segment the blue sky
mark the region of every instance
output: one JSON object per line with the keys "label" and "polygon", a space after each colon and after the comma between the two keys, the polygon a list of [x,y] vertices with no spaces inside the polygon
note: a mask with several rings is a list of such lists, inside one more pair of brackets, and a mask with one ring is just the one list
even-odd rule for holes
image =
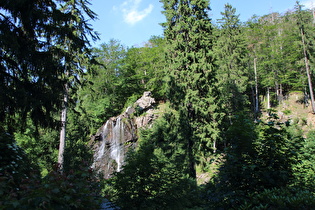
{"label": "blue sky", "polygon": [[[100,36],[100,40],[92,44],[93,46],[97,47],[102,43],[106,43],[111,39],[119,40],[123,44],[129,47],[134,46],[142,46],[145,42],[149,40],[152,35],[156,35],[158,36],[163,34],[163,30],[159,23],[165,22],[164,14],[161,14],[162,8],[162,4],[157,0],[91,0],[90,8],[98,14],[98,20],[91,22],[94,29],[101,34]],[[255,14],[259,16],[274,12],[278,12],[282,13],[294,8],[296,0],[210,0],[211,16],[214,22],[217,19],[221,18],[220,12],[223,12],[225,3],[230,3],[236,10],[240,17],[241,21],[246,21]],[[300,3],[309,7],[315,6],[315,0],[300,0]]]}

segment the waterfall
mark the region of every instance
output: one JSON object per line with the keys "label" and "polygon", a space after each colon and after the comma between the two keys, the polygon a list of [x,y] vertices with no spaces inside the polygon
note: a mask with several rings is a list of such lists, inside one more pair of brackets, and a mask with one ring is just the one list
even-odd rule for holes
{"label": "waterfall", "polygon": [[124,151],[125,153],[124,144],[126,137],[124,131],[125,126],[121,117],[116,117],[118,118],[113,118],[109,119],[99,132],[100,133],[101,141],[97,153],[95,153],[94,163],[93,163],[92,167],[97,167],[102,163],[106,163],[107,167],[106,171],[110,171],[112,166],[111,161],[115,161],[117,165],[117,169],[115,166],[117,172],[121,171],[124,160]]}
{"label": "waterfall", "polygon": [[103,128],[102,133],[102,143],[98,151],[98,153],[96,159],[96,160],[100,160],[103,156],[105,151],[106,141],[108,139],[106,139],[109,133],[110,128],[109,127],[109,121],[107,121]]}
{"label": "waterfall", "polygon": [[111,158],[115,160],[117,164],[117,168],[116,171],[119,172],[123,163],[124,155],[123,141],[124,135],[124,124],[121,119],[122,118],[118,117],[114,126],[113,125],[111,144],[111,153],[110,151]]}
{"label": "waterfall", "polygon": [[[137,137],[137,132],[139,128],[145,128],[150,126],[153,120],[157,118],[153,105],[155,104],[155,100],[151,96],[151,92],[145,92],[141,98],[136,101],[133,105],[127,108],[125,112],[118,116],[109,118],[103,126],[99,128],[96,134],[91,137],[91,145],[90,145],[94,152],[94,160],[92,166],[94,168],[100,172],[102,172],[105,178],[110,178],[115,171],[119,172],[123,170],[123,166],[125,162],[126,154],[129,150],[135,148],[137,145],[138,135]],[[138,107],[141,112],[145,112],[146,114],[137,117],[133,115],[135,112],[135,107]]]}

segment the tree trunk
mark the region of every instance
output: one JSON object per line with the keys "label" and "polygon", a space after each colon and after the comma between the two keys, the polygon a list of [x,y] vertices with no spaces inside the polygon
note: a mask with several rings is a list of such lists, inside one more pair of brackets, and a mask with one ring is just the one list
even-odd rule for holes
{"label": "tree trunk", "polygon": [[60,139],[60,143],[59,147],[58,160],[59,169],[62,173],[64,169],[64,152],[66,144],[66,128],[67,114],[68,96],[68,86],[69,85],[65,84],[65,90],[63,102],[62,106],[61,117],[61,122]]}
{"label": "tree trunk", "polygon": [[301,30],[302,42],[303,46],[303,50],[305,63],[307,76],[308,78],[308,82],[310,94],[311,100],[312,112],[315,113],[315,109],[314,96],[313,91],[311,78],[309,66],[309,61],[308,61],[306,49],[304,37],[304,33],[302,29]]}
{"label": "tree trunk", "polygon": [[190,178],[196,179],[196,175],[195,160],[193,152],[193,142],[189,137],[188,144],[188,150],[189,166],[189,174]]}
{"label": "tree trunk", "polygon": [[275,83],[275,92],[277,101],[279,102],[279,86],[277,80]]}
{"label": "tree trunk", "polygon": [[279,105],[282,101],[283,103],[283,93],[282,84],[280,84],[279,87],[279,98],[278,96]]}
{"label": "tree trunk", "polygon": [[256,116],[259,112],[259,102],[258,87],[258,82],[257,69],[256,64],[257,58],[254,58],[254,66],[255,82],[255,107],[254,105],[255,109],[255,111],[254,109]]}
{"label": "tree trunk", "polygon": [[267,87],[267,109],[270,109],[271,105],[270,107],[270,89],[271,88]]}

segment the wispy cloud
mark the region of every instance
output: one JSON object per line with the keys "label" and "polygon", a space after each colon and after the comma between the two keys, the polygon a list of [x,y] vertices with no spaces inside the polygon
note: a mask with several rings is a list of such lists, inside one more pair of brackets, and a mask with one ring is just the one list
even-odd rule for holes
{"label": "wispy cloud", "polygon": [[[127,24],[133,25],[140,21],[150,14],[152,12],[153,8],[153,4],[149,4],[145,9],[141,10],[139,8],[142,0],[126,0],[120,5],[119,10],[122,12],[124,20]],[[119,8],[113,8],[116,10]]]}
{"label": "wispy cloud", "polygon": [[315,1],[313,0],[303,0],[305,1],[301,1],[300,4],[305,6],[306,8],[311,9],[315,7]]}

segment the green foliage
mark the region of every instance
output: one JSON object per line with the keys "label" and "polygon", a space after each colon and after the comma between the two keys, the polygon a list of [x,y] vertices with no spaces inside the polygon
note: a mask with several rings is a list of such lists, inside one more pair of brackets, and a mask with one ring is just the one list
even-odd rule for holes
{"label": "green foliage", "polygon": [[287,110],[287,109],[282,112],[286,115],[290,115],[291,114],[291,110]]}
{"label": "green foliage", "polygon": [[48,171],[52,170],[53,165],[57,162],[58,149],[59,141],[59,135],[57,131],[49,128],[43,129],[36,129],[32,122],[28,120],[27,127],[24,132],[16,132],[14,136],[18,145],[23,149],[32,163],[39,166],[42,175],[46,175]]}
{"label": "green foliage", "polygon": [[[15,193],[11,192],[2,194],[1,199],[2,201],[1,206],[7,209],[83,209],[88,206],[91,209],[99,209],[101,201],[101,197],[99,197],[100,187],[94,172],[82,162],[81,165],[77,167],[77,171],[70,171],[67,173],[60,174],[57,167],[43,178],[43,179],[35,174],[31,174],[31,176],[23,178]],[[6,185],[13,181],[12,177],[1,177],[0,185]]]}
{"label": "green foliage", "polygon": [[210,9],[208,1],[175,1],[177,0],[170,1],[162,0],[166,22],[162,24],[167,45],[166,53],[167,63],[165,70],[168,75],[167,82],[167,97],[170,101],[174,109],[176,109],[181,116],[183,123],[181,129],[185,129],[185,137],[184,139],[187,143],[187,148],[190,164],[190,176],[195,177],[195,164],[197,156],[207,156],[210,151],[215,150],[215,142],[218,141],[220,134],[218,127],[220,123],[222,115],[219,110],[218,93],[216,85],[216,65],[214,64],[212,27],[210,18],[207,16]]}
{"label": "green foliage", "polygon": [[[48,172],[52,170],[54,166],[57,161],[59,141],[59,135],[58,131],[50,128],[36,128],[34,124],[28,119],[27,126],[24,132],[16,132],[14,135],[18,146],[22,148],[26,153],[28,158],[33,164],[38,165],[42,175],[43,176],[47,175]],[[68,112],[67,135],[67,140],[65,156],[65,170],[76,169],[78,164],[79,164],[84,160],[91,163],[92,159],[92,153],[87,144],[89,140],[89,131],[88,127],[85,122],[81,117],[79,113],[71,110]]]}
{"label": "green foliage", "polygon": [[33,173],[38,175],[37,167],[30,162],[27,157],[25,153],[16,143],[12,135],[5,133],[0,133],[0,151],[1,149],[0,158],[0,207],[4,206],[4,202],[6,202],[8,198],[13,199],[9,201],[15,201],[20,198],[18,194],[20,191],[20,185],[22,184],[22,180],[30,177]]}
{"label": "green foliage", "polygon": [[92,165],[93,155],[91,149],[88,145],[89,140],[89,127],[83,119],[81,115],[77,112],[70,111],[68,114],[68,118],[67,133],[68,131],[67,140],[67,144],[65,150],[64,158],[65,160],[65,164],[64,169],[67,171],[76,170],[78,166],[84,161],[88,165]]}
{"label": "green foliage", "polygon": [[151,148],[147,147],[142,147],[136,154],[129,156],[127,165],[124,168],[123,172],[117,173],[113,181],[113,186],[115,190],[113,200],[114,198],[115,204],[123,209],[158,209],[162,208],[181,209],[190,204],[189,197],[190,191],[196,190],[194,186],[194,181],[185,178],[181,172],[174,168],[172,164],[168,162],[163,154],[156,154],[158,151],[153,152],[152,145]]}
{"label": "green foliage", "polygon": [[[124,108],[125,109],[129,108],[127,107],[132,107],[137,100],[139,99],[139,95],[137,95],[133,94],[133,95],[129,97],[126,101]],[[136,115],[140,114],[140,112],[139,107],[134,107],[136,112]]]}
{"label": "green foliage", "polygon": [[[230,147],[227,150],[225,156],[225,162],[223,163],[217,176],[214,180],[213,184],[209,184],[209,197],[211,205],[223,208],[230,208],[236,205],[238,206],[246,202],[250,203],[251,196],[267,189],[286,187],[294,183],[294,167],[298,162],[298,156],[301,146],[302,138],[298,136],[291,136],[283,124],[278,124],[272,119],[266,123],[261,122],[255,125],[250,121],[242,117],[235,120],[230,132],[232,138]],[[246,130],[242,129],[246,126]]]}
{"label": "green foliage", "polygon": [[248,104],[248,99],[245,93],[249,87],[248,86],[248,80],[249,74],[247,69],[248,65],[247,56],[248,52],[246,44],[245,33],[239,19],[239,15],[236,15],[236,9],[229,4],[226,3],[224,12],[221,12],[222,18],[218,20],[219,27],[216,31],[217,35],[216,41],[214,45],[218,68],[217,74],[218,84],[220,92],[220,100],[222,100],[225,106],[224,109],[227,114],[226,116],[231,116],[235,112],[245,109]]}
{"label": "green foliage", "polygon": [[122,69],[122,75],[121,86],[125,91],[129,93],[131,92],[135,94],[143,93],[145,91],[151,91],[157,100],[165,98],[165,85],[163,81],[165,74],[164,70],[165,62],[164,54],[165,48],[165,40],[160,37],[152,37],[143,47],[135,48],[135,47],[128,49],[127,55],[123,62],[125,63]]}
{"label": "green foliage", "polygon": [[[207,0],[161,0],[167,22],[162,24],[165,30],[165,38],[153,37],[142,47],[128,49],[114,39],[91,52],[99,63],[95,64],[88,48],[87,34],[96,38],[86,21],[84,13],[92,20],[96,15],[87,7],[88,1],[47,0],[43,2],[26,0],[1,2],[0,36],[0,208],[11,209],[99,209],[101,181],[88,166],[92,160],[92,153],[87,147],[88,136],[108,118],[116,115],[132,103],[146,90],[150,90],[157,100],[169,100],[173,109],[166,108],[165,113],[151,129],[142,131],[138,149],[130,153],[123,170],[105,182],[104,194],[123,209],[187,209],[192,208],[227,209],[231,208],[250,209],[311,209],[315,204],[314,197],[315,170],[314,165],[315,135],[313,131],[303,140],[303,130],[299,127],[307,124],[306,118],[297,119],[287,128],[272,118],[267,122],[253,122],[251,113],[247,113],[248,98],[253,92],[255,77],[252,66],[254,58],[257,62],[259,95],[264,95],[268,89],[273,102],[281,101],[284,95],[293,90],[305,91],[306,81],[305,67],[300,34],[304,32],[306,52],[312,70],[314,66],[314,25],[311,11],[302,9],[298,3],[296,10],[282,14],[274,13],[254,18],[242,26],[234,8],[227,3],[217,28],[213,28],[208,13],[210,9]],[[64,171],[61,175],[54,166],[57,154],[58,138],[55,114],[61,107],[60,99],[64,92],[64,83],[70,85],[71,102],[77,102],[68,113],[67,136]],[[205,188],[195,186],[195,164],[201,170],[209,170],[211,162],[209,154],[215,151],[217,156],[225,158],[217,166],[219,171]],[[51,126],[51,130],[38,127],[38,125]],[[205,190],[205,198],[201,197],[201,190]],[[220,110],[222,101],[225,111]],[[226,117],[222,125],[223,112]],[[141,115],[139,110],[133,116]],[[290,114],[288,109],[283,114]]]}
{"label": "green foliage", "polygon": [[[1,154],[1,161],[0,184],[1,188],[0,192],[1,202],[0,206],[9,209],[40,209],[44,208],[53,209],[81,209],[88,206],[92,209],[98,209],[101,201],[99,180],[94,172],[88,167],[91,163],[92,155],[88,149],[86,143],[87,130],[78,119],[78,113],[69,112],[69,119],[68,128],[69,134],[65,157],[65,170],[61,175],[55,164],[56,162],[58,143],[58,132],[51,129],[36,129],[30,120],[27,129],[22,133],[15,133],[19,147],[14,142],[13,137],[7,134],[3,134],[0,139],[1,151],[7,151]],[[42,174],[39,173],[39,168]]]}
{"label": "green foliage", "polygon": [[219,173],[214,177],[213,181],[208,184],[207,189],[208,189],[209,203],[214,208],[228,208],[234,205],[239,205],[246,198],[246,194],[259,186],[257,186],[251,182],[258,180],[253,175],[255,170],[258,168],[255,164],[251,157],[252,157],[254,153],[253,142],[257,135],[255,132],[255,127],[252,121],[243,114],[239,114],[234,116],[233,123],[226,133],[226,137],[229,141],[230,145],[223,154],[224,155],[224,159],[219,169]]}
{"label": "green foliage", "polygon": [[258,138],[255,142],[255,149],[256,153],[255,162],[259,169],[256,176],[260,178],[259,185],[264,187],[265,189],[269,189],[272,187],[281,187],[285,186],[293,181],[293,171],[292,167],[298,163],[298,155],[303,139],[301,136],[291,136],[286,129],[283,124],[277,124],[273,121],[269,121],[268,124],[261,124],[257,127],[258,129]]}
{"label": "green foliage", "polygon": [[81,106],[81,112],[90,127],[92,133],[107,119],[112,116],[118,115],[124,109],[131,105],[145,91],[149,90],[154,94],[156,99],[164,98],[165,90],[163,81],[164,75],[163,70],[164,56],[163,58],[164,44],[164,38],[152,37],[144,47],[137,48],[133,47],[128,49],[116,40],[111,40],[107,43],[102,44],[100,47],[93,50],[93,54],[100,65],[86,65],[90,70],[86,77],[85,86],[79,90],[78,98]]}
{"label": "green foliage", "polygon": [[[248,46],[249,52],[248,56],[251,73],[249,79],[252,86],[255,79],[253,64],[252,60],[256,59],[257,69],[257,78],[259,93],[260,95],[267,94],[266,90],[270,90],[271,95],[271,101],[274,101],[273,105],[275,105],[281,101],[286,94],[293,90],[297,90],[304,91],[307,83],[306,82],[305,65],[303,59],[303,54],[301,46],[300,32],[296,24],[296,11],[291,11],[282,15],[277,13],[273,13],[259,17],[254,17],[245,23],[248,24],[244,27],[247,46]],[[248,94],[252,94],[250,90],[248,90]]]}
{"label": "green foliage", "polygon": [[315,178],[315,169],[314,164],[315,158],[314,154],[315,150],[315,133],[314,131],[310,131],[307,136],[304,143],[302,148],[302,152],[299,157],[300,162],[294,167],[295,171],[296,181],[297,185],[303,188],[308,189],[312,189],[314,188]]}
{"label": "green foliage", "polygon": [[84,86],[81,87],[78,92],[78,100],[80,103],[80,112],[82,116],[91,133],[95,132],[98,127],[107,119],[120,113],[125,101],[127,96],[121,94],[120,86],[120,82],[123,78],[121,70],[123,63],[123,59],[126,57],[127,49],[116,40],[110,40],[109,43],[103,43],[100,47],[93,50],[93,54],[99,64],[95,65],[87,64],[86,67],[89,70],[85,78]]}
{"label": "green foliage", "polygon": [[176,124],[180,122],[174,119],[175,116],[169,113],[156,121],[152,129],[142,131],[139,148],[128,155],[126,166],[123,167],[123,171],[116,173],[111,182],[112,190],[108,193],[115,204],[123,209],[180,209],[196,207],[201,204],[201,197],[194,180],[188,178],[188,169],[187,158],[183,143],[178,138],[183,137],[176,131],[180,130]]}
{"label": "green foliage", "polygon": [[154,96],[157,100],[161,99],[165,99],[166,95],[166,86],[165,79],[166,73],[164,70],[166,64],[165,55],[166,46],[166,42],[164,38],[160,37],[153,36],[149,41],[147,48],[147,52],[146,53],[148,58],[147,59],[145,64],[150,65],[146,67],[148,70],[148,75],[147,77],[149,78],[147,83],[145,86],[146,89],[151,91]]}
{"label": "green foliage", "polygon": [[256,194],[250,195],[250,199],[246,200],[244,204],[240,205],[239,209],[278,209],[299,209],[304,210],[313,208],[315,204],[315,195],[313,191],[303,190],[295,188],[273,188],[271,189],[266,189]]}
{"label": "green foliage", "polygon": [[[96,37],[86,21],[85,17],[94,19],[95,15],[87,6],[88,0],[76,1],[62,1],[49,0],[42,2],[28,0],[24,1],[2,1],[0,4],[1,11],[0,22],[0,61],[0,121],[6,123],[1,125],[1,129],[6,129],[11,133],[18,128],[22,128],[28,116],[37,124],[45,126],[50,126],[55,125],[54,113],[61,109],[60,96],[63,94],[65,81],[83,74],[83,70],[80,66],[83,58],[89,58],[88,41],[87,36]],[[65,65],[70,64],[65,61],[71,61],[71,67],[77,66],[67,73],[69,77],[66,78],[65,71]],[[69,49],[62,48],[67,40]],[[69,4],[71,5],[73,11],[69,12]],[[73,85],[75,80],[71,80]]]}

